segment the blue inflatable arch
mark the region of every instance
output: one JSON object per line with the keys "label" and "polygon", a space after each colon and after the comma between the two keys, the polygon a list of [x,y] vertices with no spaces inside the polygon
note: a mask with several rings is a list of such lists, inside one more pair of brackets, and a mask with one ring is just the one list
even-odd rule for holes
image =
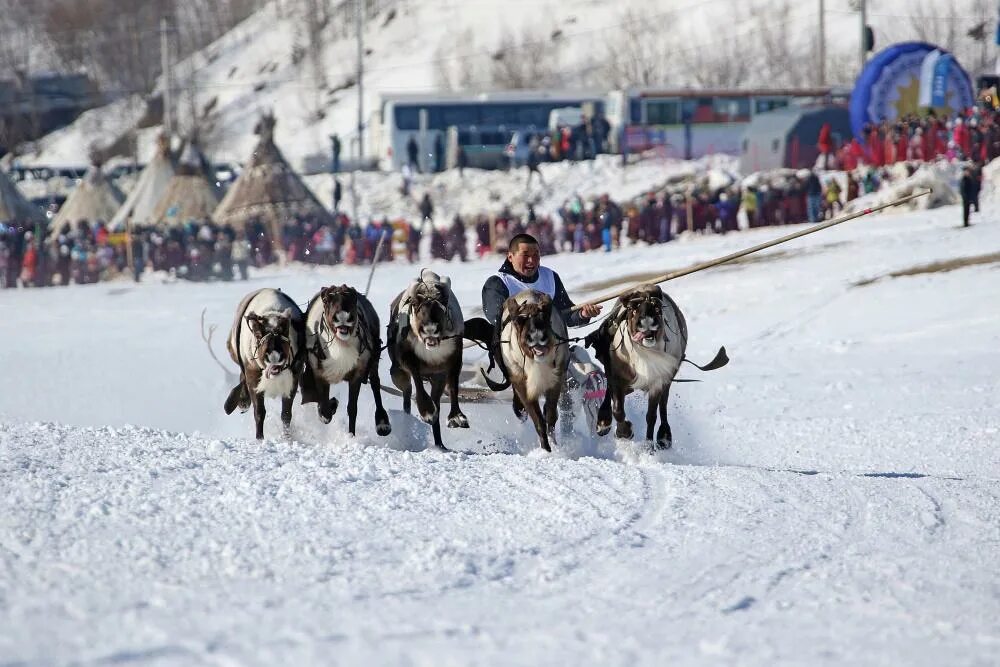
{"label": "blue inflatable arch", "polygon": [[[926,108],[918,105],[922,84],[926,86],[928,82],[926,75],[922,83],[921,76],[927,58],[936,51],[945,56],[952,56],[945,50],[925,42],[904,42],[889,46],[875,55],[866,65],[855,83],[849,106],[852,132],[861,140],[863,128],[866,123],[879,123],[884,118],[891,122],[903,115],[914,112],[923,112]],[[944,57],[936,73],[940,78],[935,84],[945,86],[944,94],[945,104],[935,108],[937,113],[954,112],[975,105],[975,95],[970,77],[953,57],[949,57],[946,65]]]}

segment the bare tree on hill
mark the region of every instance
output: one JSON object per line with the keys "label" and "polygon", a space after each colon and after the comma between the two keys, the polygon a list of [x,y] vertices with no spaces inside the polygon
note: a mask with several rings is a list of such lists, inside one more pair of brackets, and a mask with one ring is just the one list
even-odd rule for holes
{"label": "bare tree on hill", "polygon": [[514,89],[556,87],[562,84],[562,79],[559,73],[561,50],[561,42],[552,39],[527,26],[517,39],[509,32],[504,33],[491,57],[489,72],[491,86],[502,89]]}
{"label": "bare tree on hill", "polygon": [[621,15],[620,26],[617,32],[604,42],[605,61],[604,76],[606,83],[615,88],[625,88],[631,86],[648,86],[662,84],[666,81],[669,69],[669,51],[666,47],[670,40],[669,30],[665,34],[665,28],[655,20],[649,10],[638,10],[630,8]]}

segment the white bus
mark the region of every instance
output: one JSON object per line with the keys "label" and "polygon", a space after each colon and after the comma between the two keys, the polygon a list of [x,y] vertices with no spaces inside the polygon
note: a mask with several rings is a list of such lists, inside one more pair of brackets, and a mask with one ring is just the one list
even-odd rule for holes
{"label": "white bus", "polygon": [[623,138],[631,151],[661,146],[668,157],[695,158],[712,153],[739,154],[743,135],[753,116],[792,105],[828,102],[842,96],[844,92],[829,88],[736,90],[730,89],[670,89],[634,88],[610,92],[606,108],[614,149],[621,152]]}
{"label": "white bus", "polygon": [[[386,170],[398,170],[408,161],[407,144],[412,136],[417,143],[419,165],[422,171],[433,171],[437,162],[435,146],[447,147],[447,129],[454,126],[458,131],[471,130],[461,136],[487,136],[498,143],[468,145],[464,147],[472,165],[479,155],[484,164],[496,157],[502,161],[502,152],[514,131],[531,132],[548,132],[549,115],[553,110],[565,107],[586,105],[603,114],[606,93],[596,91],[504,91],[481,93],[383,94],[371,136],[380,167]],[[447,164],[442,155],[440,164]]]}

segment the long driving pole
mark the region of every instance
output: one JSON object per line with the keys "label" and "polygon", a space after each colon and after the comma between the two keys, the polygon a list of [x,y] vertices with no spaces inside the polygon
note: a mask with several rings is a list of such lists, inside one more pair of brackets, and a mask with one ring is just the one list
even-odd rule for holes
{"label": "long driving pole", "polygon": [[[723,264],[770,247],[810,234],[818,232],[854,219],[868,215],[874,212],[904,203],[931,193],[933,191],[929,189],[908,195],[888,203],[868,208],[861,211],[828,221],[770,241],[759,244],[743,250],[680,270],[664,274],[651,280],[642,284],[657,284]],[[635,289],[637,285],[632,286],[574,306],[571,310],[576,311],[586,305],[600,304],[614,299]]]}

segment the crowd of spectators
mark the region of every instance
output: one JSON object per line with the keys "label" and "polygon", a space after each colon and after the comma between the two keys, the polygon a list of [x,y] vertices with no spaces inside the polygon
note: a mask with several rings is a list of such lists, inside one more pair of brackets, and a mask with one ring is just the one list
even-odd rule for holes
{"label": "crowd of spectators", "polygon": [[[136,227],[130,235],[109,230],[105,222],[83,220],[55,229],[15,222],[0,225],[0,288],[82,284],[128,275],[138,280],[148,271],[161,272],[169,279],[210,280],[246,279],[249,266],[262,267],[280,260],[322,264],[360,264],[372,262],[381,239],[380,261],[436,259],[467,261],[471,252],[479,256],[504,252],[511,237],[526,232],[539,239],[543,254],[613,249],[625,245],[667,243],[681,233],[730,233],[739,229],[820,220],[836,215],[844,204],[891,181],[894,164],[906,160],[909,174],[919,162],[938,158],[970,161],[962,186],[963,198],[974,197],[976,211],[983,163],[1000,155],[1000,115],[991,109],[977,108],[948,119],[933,116],[909,117],[867,128],[864,141],[855,140],[835,151],[820,139],[821,164],[840,171],[785,170],[778,176],[743,185],[737,182],[713,189],[704,183],[676,184],[629,201],[615,202],[606,194],[586,200],[575,195],[550,214],[538,214],[530,203],[523,214],[514,214],[508,206],[496,215],[455,216],[446,228],[434,223],[434,206],[428,193],[417,202],[414,220],[370,219],[365,226],[337,211],[330,220],[300,215],[279,225],[256,219],[239,229],[206,220],[168,228]],[[553,136],[550,141],[533,143],[532,150],[560,155]],[[593,129],[583,134],[589,144]],[[601,151],[602,138],[592,146]]]}

